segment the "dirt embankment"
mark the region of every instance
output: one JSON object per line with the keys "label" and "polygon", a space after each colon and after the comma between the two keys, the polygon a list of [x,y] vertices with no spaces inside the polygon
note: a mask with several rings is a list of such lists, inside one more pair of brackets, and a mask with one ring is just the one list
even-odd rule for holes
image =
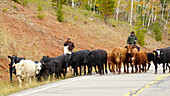
{"label": "dirt embankment", "polygon": [[[70,18],[69,16],[65,16],[65,19],[67,19],[70,21],[67,23],[61,23],[56,20],[55,12],[48,11],[44,11],[45,17],[43,20],[37,19],[37,13],[36,8],[32,7],[23,7],[22,5],[15,3],[10,0],[6,0],[6,3],[2,0],[0,3],[0,30],[1,34],[3,34],[0,46],[1,50],[0,67],[0,80],[9,80],[8,68],[9,60],[7,57],[8,55],[12,55],[14,54],[23,57],[29,58],[33,60],[40,60],[43,55],[55,56],[59,55],[63,53],[63,45],[67,37],[70,37],[75,44],[77,50],[82,50],[87,49],[91,50],[96,49],[105,49],[109,54],[113,47],[122,47],[126,45],[126,40],[129,33],[133,28],[126,24],[117,23],[115,28],[109,25],[105,25],[102,20],[94,17],[86,18],[86,20],[82,20],[80,16],[78,20],[74,20],[74,18]],[[145,42],[146,40],[146,47],[141,49],[147,51],[151,51],[157,48],[166,47],[167,45],[166,43],[164,44],[157,42],[152,38],[146,34]],[[12,7],[15,4],[17,8]],[[7,11],[3,11],[6,7]],[[64,11],[68,11],[65,8]],[[69,15],[73,15],[70,12]]]}

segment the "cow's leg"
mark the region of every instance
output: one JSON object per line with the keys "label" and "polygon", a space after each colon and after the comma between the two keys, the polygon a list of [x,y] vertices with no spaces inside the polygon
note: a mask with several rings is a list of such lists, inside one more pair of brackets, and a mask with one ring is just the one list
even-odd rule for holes
{"label": "cow's leg", "polygon": [[102,74],[104,74],[104,64],[101,64]]}
{"label": "cow's leg", "polygon": [[152,64],[148,63],[148,67],[147,70],[149,70],[149,69],[151,65]]}
{"label": "cow's leg", "polygon": [[32,80],[31,76],[30,75],[28,78],[29,82],[30,84]]}
{"label": "cow's leg", "polygon": [[105,66],[105,73],[107,74],[108,73],[107,70],[107,61],[106,59]]}
{"label": "cow's leg", "polygon": [[137,73],[137,64],[135,64],[135,73]]}
{"label": "cow's leg", "polygon": [[11,66],[9,67],[10,73],[10,80],[12,83],[12,67]]}
{"label": "cow's leg", "polygon": [[130,63],[130,64],[132,68],[131,74],[132,73],[134,73],[134,71],[132,63]]}
{"label": "cow's leg", "polygon": [[129,63],[127,63],[127,73],[129,73]]}
{"label": "cow's leg", "polygon": [[89,63],[88,68],[88,74],[92,75],[92,67]]}
{"label": "cow's leg", "polygon": [[124,61],[123,66],[124,64],[124,73],[126,73],[126,65],[127,65]]}
{"label": "cow's leg", "polygon": [[99,70],[97,72],[97,68],[96,67],[98,66],[94,65],[95,71],[97,74]]}
{"label": "cow's leg", "polygon": [[147,64],[148,63],[144,62],[145,68],[145,74],[147,71],[146,66],[147,68]]}
{"label": "cow's leg", "polygon": [[80,70],[79,68],[80,72],[80,77],[82,74],[81,68],[82,70],[81,65],[79,65]]}
{"label": "cow's leg", "polygon": [[116,72],[118,72],[118,63],[116,63]]}
{"label": "cow's leg", "polygon": [[74,67],[73,78],[75,75],[77,70],[77,66],[75,67]]}
{"label": "cow's leg", "polygon": [[111,61],[112,69],[113,74],[115,74],[115,64],[112,62]]}
{"label": "cow's leg", "polygon": [[105,72],[107,75],[107,63],[105,63]]}
{"label": "cow's leg", "polygon": [[86,65],[84,65],[84,75],[86,75]]}
{"label": "cow's leg", "polygon": [[100,64],[98,64],[99,75],[100,74],[101,76],[101,71],[102,69]]}
{"label": "cow's leg", "polygon": [[165,73],[165,63],[163,63],[163,73]]}
{"label": "cow's leg", "polygon": [[141,61],[139,64],[139,73],[141,73]]}
{"label": "cow's leg", "polygon": [[19,86],[21,86],[22,81],[20,76],[17,76],[17,77],[19,81]]}
{"label": "cow's leg", "polygon": [[63,75],[65,79],[65,77],[67,72],[67,68],[64,68],[63,71]]}
{"label": "cow's leg", "polygon": [[157,74],[157,63],[154,63],[155,67],[155,74]]}
{"label": "cow's leg", "polygon": [[121,72],[121,66],[122,62],[121,61],[118,65],[119,69],[118,70],[118,74],[122,73]]}
{"label": "cow's leg", "polygon": [[109,65],[109,71],[112,72],[110,65],[111,65],[109,62],[108,67]]}
{"label": "cow's leg", "polygon": [[166,65],[166,71],[169,67],[169,64],[167,62]]}

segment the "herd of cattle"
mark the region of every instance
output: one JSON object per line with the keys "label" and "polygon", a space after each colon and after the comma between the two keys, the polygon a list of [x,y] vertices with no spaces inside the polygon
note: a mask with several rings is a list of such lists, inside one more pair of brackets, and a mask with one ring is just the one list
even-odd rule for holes
{"label": "herd of cattle", "polygon": [[[101,49],[91,50],[93,51],[86,50],[82,50],[74,52],[71,54],[65,54],[55,57],[43,56],[43,57],[39,62],[37,61],[25,60],[25,58],[17,57],[16,55],[10,56],[7,57],[11,59],[10,65],[9,63],[10,75],[10,81],[12,81],[12,73],[14,73],[17,77],[19,81],[19,87],[23,81],[30,82],[33,77],[34,81],[37,77],[39,82],[43,80],[41,79],[46,79],[50,76],[55,76],[55,78],[62,78],[62,74],[65,78],[67,72],[67,68],[71,66],[74,70],[73,75],[74,76],[82,75],[82,66],[84,66],[84,75],[88,74],[92,74],[93,66],[94,68],[96,73],[103,74],[107,74],[108,72],[107,68],[109,68],[109,71],[115,73],[115,68],[119,75],[121,72],[121,67],[123,62],[124,68],[124,73],[129,73],[129,66],[131,66],[132,71],[130,72],[134,73],[134,71],[133,67],[135,67],[135,72],[136,74],[139,70],[139,73],[148,71],[151,64],[150,63],[152,60],[155,66],[155,75],[157,72],[157,64],[163,64],[163,73],[165,73],[165,64],[167,68],[168,67],[169,67],[169,71],[170,73],[170,68],[168,64],[169,62],[170,64],[170,47],[159,49],[150,53],[147,53],[143,51],[139,52],[138,52],[136,48],[129,45],[127,47],[126,45],[124,50],[124,48],[113,48],[112,52],[108,55],[106,51]],[[148,62],[148,69],[146,71],[147,64]]]}

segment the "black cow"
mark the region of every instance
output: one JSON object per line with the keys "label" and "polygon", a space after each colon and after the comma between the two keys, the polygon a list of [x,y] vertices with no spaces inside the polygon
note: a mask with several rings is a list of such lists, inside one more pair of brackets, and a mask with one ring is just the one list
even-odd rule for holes
{"label": "black cow", "polygon": [[[166,63],[168,67],[168,63],[170,63],[170,47],[166,47],[168,48],[157,49],[156,51],[152,51],[154,52],[154,60],[155,70],[155,74],[157,74],[157,64],[159,64],[163,63],[163,73],[165,73],[165,63]],[[170,66],[169,68],[169,73],[170,71]]]}
{"label": "black cow", "polygon": [[[104,63],[105,65],[105,72],[107,75],[107,52],[105,50],[99,49],[95,49],[97,50],[92,50],[89,54],[84,56],[84,62],[86,63],[90,63],[92,67],[93,66],[98,66],[98,68],[100,75],[103,74],[104,74]],[[92,68],[89,69],[92,70]]]}
{"label": "black cow", "polygon": [[[87,64],[89,70],[89,63],[85,63],[83,62],[84,60],[84,55],[86,55],[91,52],[88,50],[80,50],[82,51],[73,52],[71,55],[67,54],[67,60],[66,58],[67,62],[66,60],[67,64],[66,62],[66,67],[69,67],[71,65],[74,70],[73,76],[78,76],[77,66],[78,67],[80,67],[79,70],[80,68],[80,74],[81,76],[81,66],[84,66],[84,75],[86,75],[86,66]],[[89,74],[89,71],[88,72]]]}
{"label": "black cow", "polygon": [[12,56],[8,56],[9,59],[11,59],[11,61],[9,65],[10,75],[10,81],[12,81],[12,74],[13,72],[16,76],[16,73],[15,66],[13,66],[14,62],[16,64],[20,62],[21,60],[25,60],[25,58],[19,57],[16,56],[18,55],[14,55]]}
{"label": "black cow", "polygon": [[55,57],[43,56],[43,57],[40,62],[43,63],[41,64],[47,63],[54,60],[58,60],[58,61],[62,66],[62,72],[65,79],[65,76],[67,72],[66,62],[66,58],[65,55],[62,55]]}
{"label": "black cow", "polygon": [[60,78],[62,78],[61,74],[62,70],[62,65],[60,60],[53,60],[47,63],[42,64],[42,68],[39,75],[38,76],[38,81],[41,80],[42,76],[45,80],[46,79],[50,76],[52,77],[52,76],[55,72],[55,76],[58,80],[60,76]]}
{"label": "black cow", "polygon": [[[147,59],[149,62],[154,61],[154,55],[151,51],[150,53],[147,53]],[[148,66],[147,70],[149,70],[149,69],[151,65],[152,64],[148,63]]]}

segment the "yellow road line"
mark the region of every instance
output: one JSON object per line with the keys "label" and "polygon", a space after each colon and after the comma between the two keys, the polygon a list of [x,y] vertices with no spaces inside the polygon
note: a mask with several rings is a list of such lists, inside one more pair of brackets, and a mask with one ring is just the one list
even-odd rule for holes
{"label": "yellow road line", "polygon": [[162,77],[162,75],[155,78],[156,80],[152,82],[138,90],[135,90],[131,91],[124,95],[125,96],[136,96],[137,95],[144,90],[155,83],[166,77],[170,76],[170,74],[166,74],[168,75],[163,75]]}
{"label": "yellow road line", "polygon": [[157,79],[165,75],[160,75],[160,76],[153,78],[156,79]]}

